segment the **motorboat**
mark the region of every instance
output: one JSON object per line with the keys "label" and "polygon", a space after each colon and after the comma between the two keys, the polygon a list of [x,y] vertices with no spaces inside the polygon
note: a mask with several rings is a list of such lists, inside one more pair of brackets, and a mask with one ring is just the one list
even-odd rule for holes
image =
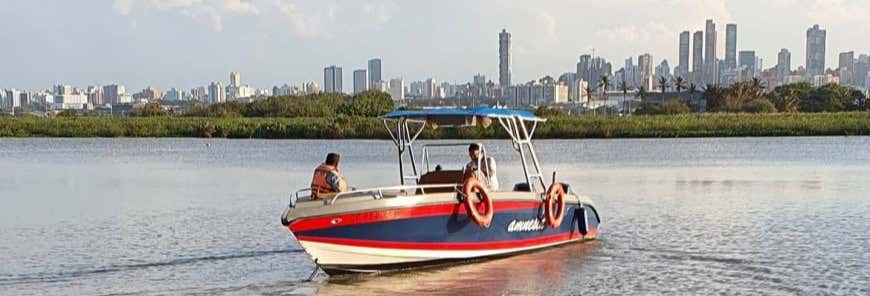
{"label": "motorboat", "polygon": [[[458,262],[494,257],[502,257],[570,243],[596,239],[600,220],[596,207],[588,197],[577,194],[568,183],[556,181],[558,174],[544,176],[532,140],[536,128],[547,121],[527,111],[487,107],[467,109],[451,108],[394,111],[379,117],[398,150],[398,184],[340,192],[329,197],[313,199],[309,188],[301,189],[292,194],[281,220],[319,267],[329,274],[373,272]],[[463,128],[477,126],[488,128],[496,122],[508,133],[512,148],[519,157],[524,177],[509,190],[492,190],[481,174],[460,170],[433,169],[430,163],[432,150],[466,145],[470,143],[440,143],[418,144],[416,140],[426,128]],[[485,168],[486,153],[482,143],[477,143],[482,151],[477,163]],[[415,149],[421,152],[418,164]],[[460,154],[456,158],[468,156]]]}

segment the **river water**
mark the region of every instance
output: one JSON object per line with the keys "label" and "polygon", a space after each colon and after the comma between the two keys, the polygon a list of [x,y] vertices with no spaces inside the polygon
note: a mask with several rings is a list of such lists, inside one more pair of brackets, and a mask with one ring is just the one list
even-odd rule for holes
{"label": "river water", "polygon": [[[314,264],[278,220],[289,193],[308,184],[312,170],[329,150],[343,154],[343,169],[353,186],[364,187],[397,183],[395,148],[388,141],[291,141],[175,139],[0,139],[0,295],[154,295],[177,294],[287,295],[319,293],[329,295],[402,294],[504,295],[613,294],[870,294],[870,137],[828,137],[824,138],[758,138],[536,141],[545,172],[558,171],[559,178],[595,200],[602,218],[599,240],[489,261],[381,275],[329,278],[322,273],[307,281]],[[499,160],[499,175],[503,188],[520,180],[519,162],[506,141],[485,141],[487,152]],[[448,168],[464,162],[464,148],[433,152],[433,159]]]}

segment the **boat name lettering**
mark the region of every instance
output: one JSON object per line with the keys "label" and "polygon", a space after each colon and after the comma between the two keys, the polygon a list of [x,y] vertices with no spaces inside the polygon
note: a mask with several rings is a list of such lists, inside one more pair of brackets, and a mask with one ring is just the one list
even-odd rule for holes
{"label": "boat name lettering", "polygon": [[527,220],[521,220],[523,221],[514,220],[510,222],[507,228],[507,232],[518,232],[539,231],[545,229],[544,223],[539,219],[531,219]]}

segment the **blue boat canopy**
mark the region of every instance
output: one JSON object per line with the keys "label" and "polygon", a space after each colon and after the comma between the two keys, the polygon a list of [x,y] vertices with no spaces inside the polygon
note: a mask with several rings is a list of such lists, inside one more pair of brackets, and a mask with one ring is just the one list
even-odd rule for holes
{"label": "blue boat canopy", "polygon": [[439,108],[416,110],[397,110],[384,115],[380,118],[387,119],[406,119],[424,121],[431,124],[436,124],[442,126],[474,126],[478,120],[497,118],[503,118],[507,119],[516,118],[525,121],[542,122],[546,120],[536,116],[529,111],[487,107],[482,107],[478,108],[467,109],[457,108]]}

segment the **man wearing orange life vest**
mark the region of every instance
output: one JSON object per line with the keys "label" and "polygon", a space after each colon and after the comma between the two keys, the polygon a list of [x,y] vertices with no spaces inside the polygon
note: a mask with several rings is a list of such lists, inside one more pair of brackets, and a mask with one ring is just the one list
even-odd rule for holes
{"label": "man wearing orange life vest", "polygon": [[339,169],[339,164],[340,156],[335,153],[328,153],[325,163],[324,163],[317,167],[314,173],[311,185],[311,198],[314,199],[335,197],[333,196],[338,193],[347,191],[347,184],[345,178]]}

